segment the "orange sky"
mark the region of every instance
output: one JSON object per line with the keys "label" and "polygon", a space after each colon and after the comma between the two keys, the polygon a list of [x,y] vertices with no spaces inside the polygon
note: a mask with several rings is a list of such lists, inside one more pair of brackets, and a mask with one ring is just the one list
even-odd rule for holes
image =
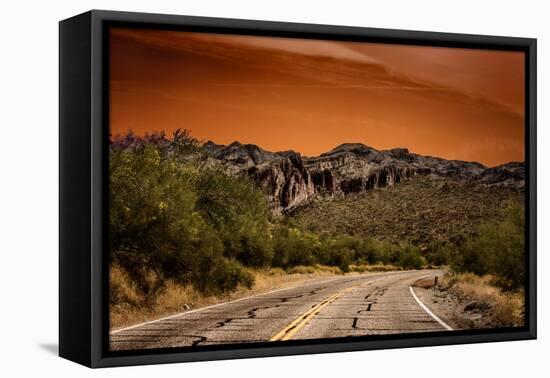
{"label": "orange sky", "polygon": [[494,51],[246,36],[240,36],[134,29],[112,29],[111,34],[110,73],[110,127],[113,135],[126,133],[130,129],[137,133],[188,128],[197,139],[225,144],[238,140],[243,143],[253,143],[272,151],[293,149],[307,156],[317,155],[345,142],[360,142],[378,149],[405,147],[416,153],[480,162],[488,166],[524,160],[524,53]]}

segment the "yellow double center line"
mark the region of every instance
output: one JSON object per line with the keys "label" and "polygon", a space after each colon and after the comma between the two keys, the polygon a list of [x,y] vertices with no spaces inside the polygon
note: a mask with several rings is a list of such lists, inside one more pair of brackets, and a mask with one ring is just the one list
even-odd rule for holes
{"label": "yellow double center line", "polygon": [[270,339],[270,341],[284,341],[290,339],[306,325],[308,321],[318,314],[321,310],[337,299],[341,296],[360,286],[367,285],[378,280],[374,280],[364,283],[354,285],[332,295],[316,305],[293,321],[282,330]]}

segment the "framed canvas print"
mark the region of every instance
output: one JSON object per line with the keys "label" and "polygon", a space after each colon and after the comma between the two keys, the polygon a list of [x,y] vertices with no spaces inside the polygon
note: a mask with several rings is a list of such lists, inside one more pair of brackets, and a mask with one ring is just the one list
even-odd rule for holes
{"label": "framed canvas print", "polygon": [[96,367],[531,339],[536,337],[536,151],[536,39],[486,36],[101,11],[92,11],[60,22],[60,356],[91,367]]}

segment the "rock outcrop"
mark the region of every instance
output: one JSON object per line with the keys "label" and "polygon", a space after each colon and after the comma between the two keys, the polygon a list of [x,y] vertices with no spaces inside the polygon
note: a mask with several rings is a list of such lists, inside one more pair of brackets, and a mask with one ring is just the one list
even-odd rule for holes
{"label": "rock outcrop", "polygon": [[494,167],[485,169],[479,176],[479,181],[484,184],[493,185],[513,187],[524,187],[525,183],[525,164],[522,162],[513,162]]}
{"label": "rock outcrop", "polygon": [[246,175],[254,180],[258,185],[268,196],[270,206],[274,211],[279,212],[293,208],[303,203],[312,197],[315,193],[313,182],[310,174],[304,165],[301,155],[293,151],[274,153],[266,151],[254,145],[235,142],[227,146],[218,145],[208,141],[204,146],[205,150],[213,157],[222,161],[223,165],[232,173],[238,175]]}
{"label": "rock outcrop", "polygon": [[345,143],[317,157],[303,157],[295,151],[270,152],[252,144],[243,144],[236,142],[226,146],[208,142],[202,145],[208,156],[217,160],[232,174],[251,177],[268,196],[270,206],[274,212],[284,212],[306,203],[317,195],[344,195],[396,184],[413,176],[422,174],[434,177],[444,177],[462,181],[475,181],[485,185],[503,185],[523,188],[525,179],[525,168],[523,163],[510,163],[489,169],[479,163],[445,159],[411,153],[405,148],[398,148],[380,151],[360,143]]}

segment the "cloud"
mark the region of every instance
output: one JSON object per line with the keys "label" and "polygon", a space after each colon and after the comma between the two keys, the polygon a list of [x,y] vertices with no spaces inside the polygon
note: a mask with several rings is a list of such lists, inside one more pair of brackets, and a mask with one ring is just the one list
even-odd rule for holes
{"label": "cloud", "polygon": [[190,47],[197,48],[192,42],[212,43],[235,47],[250,47],[290,52],[296,54],[334,58],[365,63],[378,63],[379,61],[365,53],[354,49],[340,42],[279,37],[237,36],[226,34],[179,32],[146,30],[134,30],[117,28],[112,30],[113,35],[130,38],[143,44],[174,50],[188,51]]}
{"label": "cloud", "polygon": [[239,37],[235,42],[239,44],[269,49],[291,52],[291,53],[314,56],[327,57],[365,63],[378,63],[378,60],[362,52],[357,51],[341,43],[329,41],[317,40],[296,39],[292,38],[271,38],[267,39],[262,37],[253,37],[243,38]]}

